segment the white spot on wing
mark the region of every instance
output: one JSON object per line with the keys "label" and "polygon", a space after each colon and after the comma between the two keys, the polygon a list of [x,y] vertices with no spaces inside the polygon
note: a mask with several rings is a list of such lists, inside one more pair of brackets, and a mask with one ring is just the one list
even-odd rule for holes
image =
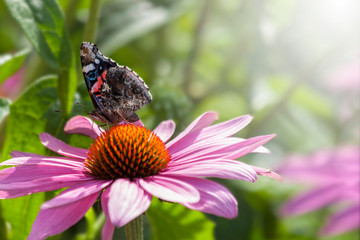
{"label": "white spot on wing", "polygon": [[95,69],[94,65],[92,63],[90,64],[89,64],[85,66],[83,66],[82,71],[86,73],[87,73]]}

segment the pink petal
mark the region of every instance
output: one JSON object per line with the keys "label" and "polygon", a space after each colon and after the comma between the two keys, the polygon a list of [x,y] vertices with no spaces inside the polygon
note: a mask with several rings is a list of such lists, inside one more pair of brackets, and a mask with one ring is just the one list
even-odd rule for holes
{"label": "pink petal", "polygon": [[357,177],[352,177],[350,176],[348,180],[350,181],[346,182],[342,182],[343,186],[341,197],[345,202],[351,201],[356,202],[360,202],[360,195],[359,191],[360,187],[360,183],[359,179],[355,180],[356,178]]}
{"label": "pink petal", "polygon": [[86,177],[87,175],[84,174],[83,171],[73,167],[56,165],[55,166],[49,165],[41,166],[43,165],[21,165],[16,167],[7,168],[0,171],[0,184],[12,184],[18,182],[34,181],[38,181],[45,178],[48,179],[55,179],[63,175],[76,174]]}
{"label": "pink petal", "polygon": [[274,172],[270,169],[266,169],[250,165],[249,166],[256,171],[257,175],[266,176],[282,182],[283,180],[281,176]]}
{"label": "pink petal", "polygon": [[246,142],[247,144],[247,146],[237,151],[232,151],[230,154],[226,155],[226,158],[232,159],[236,159],[241,157],[247,154],[252,152],[259,147],[266,143],[272,139],[277,135],[273,134],[269,134],[271,135],[267,135],[255,137],[245,140],[244,143]]}
{"label": "pink petal", "polygon": [[83,170],[83,162],[78,159],[74,159],[62,157],[51,157],[39,156],[35,156],[33,157],[16,157],[5,161],[1,163],[0,162],[0,166],[19,165],[36,165],[49,166],[53,165],[54,166],[60,166],[68,167],[79,170]]}
{"label": "pink petal", "polygon": [[74,185],[80,181],[86,181],[94,179],[87,175],[82,171],[73,169],[68,167],[51,166],[25,165],[19,165],[21,166],[4,169],[0,171],[0,199],[17,197],[27,195],[33,193],[53,190]]}
{"label": "pink petal", "polygon": [[64,231],[79,221],[85,214],[97,199],[100,193],[95,193],[79,200],[63,206],[54,208],[45,209],[41,209],[32,227],[30,235],[28,236],[28,240],[35,240],[44,239],[47,237],[58,234]]}
{"label": "pink petal", "polygon": [[175,122],[171,120],[167,120],[169,121],[164,121],[159,124],[153,131],[163,142],[167,142],[171,137],[173,134],[175,130]]}
{"label": "pink petal", "polygon": [[206,127],[203,131],[198,140],[206,139],[214,137],[219,138],[223,138],[234,135],[245,127],[251,122],[252,118],[252,117],[248,115],[244,115],[230,120],[225,122],[219,123],[212,126]]}
{"label": "pink petal", "polygon": [[86,154],[87,150],[70,146],[62,141],[58,139],[55,138],[49,134],[45,133],[41,133],[40,135],[40,139],[43,145],[49,149],[61,155],[83,159],[84,159],[88,156]]}
{"label": "pink petal", "polygon": [[351,174],[351,172],[344,169],[345,166],[338,167],[337,169],[341,169],[341,171],[337,171],[334,169],[327,166],[322,166],[321,168],[311,167],[311,161],[305,161],[305,163],[310,164],[307,166],[284,166],[277,170],[280,174],[287,176],[289,179],[303,183],[307,183],[314,184],[312,183],[322,184],[337,183],[335,182],[343,181],[347,179],[351,176],[356,178],[360,174],[356,173]]}
{"label": "pink petal", "polygon": [[187,182],[195,187],[200,193],[200,201],[196,203],[189,203],[185,202],[181,204],[188,208],[206,213],[212,214],[218,216],[228,218],[233,218],[237,216],[238,212],[237,205],[237,201],[234,196],[230,193],[228,189],[217,183],[206,179],[194,178],[182,178],[182,180]]}
{"label": "pink petal", "polygon": [[321,235],[324,236],[329,236],[336,235],[350,231],[354,230],[360,227],[360,215],[359,208],[360,210],[360,205],[359,203],[355,205],[346,209],[335,214],[330,218],[328,222],[323,228],[321,231]]}
{"label": "pink petal", "polygon": [[169,148],[180,140],[184,138],[187,135],[191,133],[195,133],[199,134],[200,133],[199,131],[208,126],[213,122],[218,119],[218,114],[215,112],[206,112],[193,121],[188,127],[175,138],[168,143],[167,146]]}
{"label": "pink petal", "polygon": [[221,159],[216,159],[212,160],[200,161],[186,163],[182,165],[175,166],[167,169],[160,174],[163,175],[171,175],[193,177],[212,177],[230,179],[238,179],[251,182],[255,182],[257,178],[257,174],[256,173],[251,166],[238,161],[233,160]]}
{"label": "pink petal", "polygon": [[142,188],[149,193],[163,200],[171,202],[184,202],[195,203],[199,201],[200,195],[196,188],[189,184],[181,180],[181,176],[171,177],[173,176],[164,176],[159,175],[155,176],[152,176],[145,179],[139,179],[139,183]]}
{"label": "pink petal", "polygon": [[297,155],[289,157],[285,164],[280,168],[278,172],[289,177],[294,180],[304,182],[323,184],[338,182],[348,182],[348,179],[353,179],[353,183],[357,181],[354,179],[359,179],[360,166],[359,155],[347,148],[338,148],[340,149],[325,150],[321,150],[311,155],[307,156]]}
{"label": "pink petal", "polygon": [[101,239],[104,240],[111,240],[113,239],[113,235],[115,228],[115,227],[111,222],[109,218],[107,217],[102,229],[101,234]]}
{"label": "pink petal", "polygon": [[[263,136],[260,136],[244,140],[245,141],[238,141],[233,144],[229,144],[225,140],[223,145],[221,142],[217,144],[211,144],[207,147],[202,148],[201,144],[194,144],[178,152],[170,153],[172,156],[172,161],[169,166],[182,164],[189,161],[193,161],[198,158],[202,158],[208,156],[209,159],[219,158],[234,159],[240,158],[240,157],[252,152],[257,149],[264,144],[272,139],[276,135],[267,135]],[[204,144],[206,147],[206,143],[201,143]],[[181,144],[180,142],[177,143]]]}
{"label": "pink petal", "polygon": [[321,208],[334,202],[338,200],[341,193],[341,184],[334,186],[335,185],[330,186],[320,187],[313,190],[302,195],[297,197],[289,202],[283,207],[281,211],[283,215],[298,215],[302,214]]}
{"label": "pink petal", "polygon": [[100,136],[102,132],[104,132],[105,131],[101,128],[94,122],[90,119],[86,117],[82,116],[76,116],[67,121],[67,122],[64,128],[65,133],[70,134],[80,134],[91,137],[91,138],[95,139],[99,136]]}
{"label": "pink petal", "polygon": [[[228,137],[229,138],[217,139],[210,139],[194,143],[187,147],[177,152],[172,153],[172,164],[177,164],[181,161],[186,161],[189,159],[197,158],[203,156],[208,156],[212,154],[216,153],[216,155],[212,155],[212,157],[219,157],[226,156],[227,153],[231,153],[251,144],[257,144],[258,138],[249,139],[245,139]],[[269,153],[269,150],[261,146],[256,148],[250,152],[265,153]]]}
{"label": "pink petal", "polygon": [[118,227],[123,226],[137,217],[146,211],[150,205],[152,198],[152,196],[144,191],[141,187],[139,187],[137,182],[122,178],[115,180],[111,186],[104,191],[101,198],[103,207],[105,204],[107,207],[107,214],[110,219],[112,224]]}
{"label": "pink petal", "polygon": [[[19,197],[32,194],[35,193],[43,192],[56,190],[78,184],[80,182],[78,181],[74,181],[56,182],[46,181],[48,182],[43,181],[42,183],[37,183],[35,184],[30,182],[30,183],[23,184],[22,186],[17,185],[12,188],[10,187],[7,189],[2,189],[3,185],[0,186],[0,199],[16,198]],[[80,179],[83,180],[85,179]]]}
{"label": "pink petal", "polygon": [[44,203],[41,207],[41,209],[46,209],[58,207],[72,203],[95,193],[99,193],[111,183],[111,181],[109,180],[101,180],[95,179],[97,180],[86,181],[70,187],[62,192],[54,198]]}
{"label": "pink petal", "polygon": [[10,154],[10,155],[12,158],[19,157],[46,157],[38,154],[25,152],[17,151],[12,151]]}

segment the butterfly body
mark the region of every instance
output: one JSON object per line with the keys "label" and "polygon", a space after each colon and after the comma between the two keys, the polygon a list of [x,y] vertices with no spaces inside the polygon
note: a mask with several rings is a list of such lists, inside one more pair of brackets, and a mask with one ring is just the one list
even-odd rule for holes
{"label": "butterfly body", "polygon": [[149,89],[141,77],[128,67],[119,65],[114,61],[106,57],[100,52],[95,44],[83,42],[81,46],[80,55],[81,57],[82,69],[87,88],[95,109],[88,114],[92,119],[109,124],[116,124],[123,121],[130,122],[134,122],[139,120],[139,117],[134,113],[144,105],[150,103],[152,99]]}

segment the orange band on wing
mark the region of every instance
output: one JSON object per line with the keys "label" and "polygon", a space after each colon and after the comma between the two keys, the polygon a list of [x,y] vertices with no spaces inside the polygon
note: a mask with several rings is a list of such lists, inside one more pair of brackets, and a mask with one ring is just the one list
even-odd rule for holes
{"label": "orange band on wing", "polygon": [[103,80],[101,76],[100,75],[97,79],[97,82],[93,85],[92,90],[92,92],[101,92],[101,88],[103,84]]}
{"label": "orange band on wing", "polygon": [[106,78],[107,70],[106,70],[102,73],[101,77],[102,75],[102,79],[105,79]]}

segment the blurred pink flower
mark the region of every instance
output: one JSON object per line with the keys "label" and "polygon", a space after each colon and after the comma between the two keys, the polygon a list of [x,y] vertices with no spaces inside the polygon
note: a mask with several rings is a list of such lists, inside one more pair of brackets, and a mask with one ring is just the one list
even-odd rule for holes
{"label": "blurred pink flower", "polygon": [[262,145],[272,139],[274,135],[260,136],[248,139],[230,137],[247,125],[251,120],[251,116],[243,116],[210,126],[217,118],[217,113],[207,112],[200,116],[175,138],[168,142],[175,130],[175,123],[171,120],[160,123],[152,132],[144,127],[140,121],[133,124],[122,124],[105,131],[86,117],[78,116],[68,120],[64,130],[70,134],[82,134],[96,139],[89,149],[82,149],[70,146],[46,133],[40,134],[40,140],[47,148],[65,157],[50,157],[15,151],[11,153],[12,159],[3,162],[1,166],[18,165],[0,171],[0,198],[12,198],[40,192],[69,187],[53,199],[44,203],[33,225],[28,239],[42,239],[62,232],[79,221],[100,196],[102,206],[106,219],[102,234],[102,239],[111,239],[115,227],[121,227],[145,212],[149,207],[153,196],[166,201],[179,203],[191,209],[227,218],[235,218],[238,213],[236,199],[224,186],[202,177],[210,177],[241,180],[255,182],[258,174],[281,180],[280,176],[269,170],[253,166],[233,160],[252,152],[268,152]]}
{"label": "blurred pink flower", "polygon": [[19,94],[23,85],[23,82],[24,68],[22,68],[19,70],[0,85],[0,97],[10,98],[11,99],[15,99]]}
{"label": "blurred pink flower", "polygon": [[320,235],[325,236],[336,235],[359,228],[360,224],[360,151],[358,147],[343,147],[338,149],[328,150],[321,150],[310,156],[292,156],[278,172],[300,183],[307,183],[315,187],[311,190],[301,194],[296,197],[283,206],[282,210],[282,214],[286,216],[293,216],[307,213],[328,206],[335,206],[341,208],[337,212],[331,215],[320,232]]}

